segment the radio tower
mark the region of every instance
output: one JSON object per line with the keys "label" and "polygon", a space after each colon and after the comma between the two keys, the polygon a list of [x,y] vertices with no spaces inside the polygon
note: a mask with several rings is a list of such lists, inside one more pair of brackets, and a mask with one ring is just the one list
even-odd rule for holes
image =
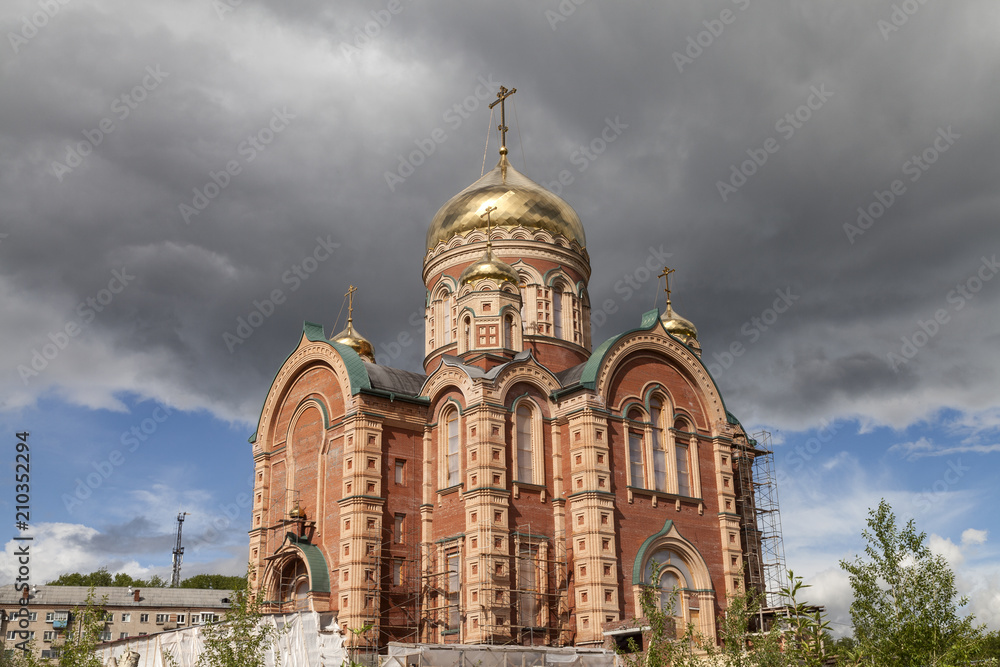
{"label": "radio tower", "polygon": [[175,547],[173,550],[172,572],[171,587],[178,587],[180,583],[180,573],[183,554],[184,550],[182,546],[182,526],[185,516],[190,513],[184,512],[178,514],[177,521],[178,522]]}

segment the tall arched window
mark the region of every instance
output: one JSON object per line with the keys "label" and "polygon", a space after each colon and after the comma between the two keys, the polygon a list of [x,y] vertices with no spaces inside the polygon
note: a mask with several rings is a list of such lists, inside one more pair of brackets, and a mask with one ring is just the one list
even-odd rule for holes
{"label": "tall arched window", "polygon": [[507,315],[504,320],[503,337],[503,347],[507,349],[513,349],[514,331],[514,319],[512,315]]}
{"label": "tall arched window", "polygon": [[553,308],[552,313],[553,318],[554,336],[557,338],[563,338],[562,314],[563,310],[562,306],[563,296],[562,285],[554,285],[552,291],[552,304]]}
{"label": "tall arched window", "polygon": [[681,418],[675,421],[675,428],[678,432],[675,438],[676,465],[679,495],[688,496],[692,496],[691,481],[691,472],[689,452],[689,448],[686,442],[686,434],[690,429],[687,422]]}
{"label": "tall arched window", "polygon": [[532,409],[525,401],[518,405],[515,415],[517,450],[517,481],[528,483],[534,483],[533,449],[532,434]]}
{"label": "tall arched window", "polygon": [[652,398],[650,402],[650,410],[652,441],[652,448],[654,475],[654,488],[659,491],[667,492],[667,468],[666,445],[662,425],[662,402],[657,398]]}
{"label": "tall arched window", "polygon": [[[658,564],[660,573],[659,586],[661,608],[669,615],[678,618],[683,619],[688,606],[687,593],[692,587],[692,577],[688,567],[679,554],[670,548],[660,548],[651,555],[647,561],[644,576],[644,582],[651,582],[654,562]],[[684,624],[683,621],[677,625],[679,635]],[[691,619],[697,624],[697,617]]]}
{"label": "tall arched window", "polygon": [[444,344],[448,344],[452,342],[452,300],[450,294],[446,291],[442,293],[442,300],[443,316],[444,320],[443,325],[443,338]]}
{"label": "tall arched window", "polygon": [[446,486],[450,487],[458,484],[460,480],[459,461],[459,423],[457,410],[451,409],[446,413],[445,420],[445,424],[447,436],[447,482]]}
{"label": "tall arched window", "polygon": [[464,347],[466,352],[472,349],[471,340],[472,339],[471,332],[471,321],[467,316],[464,320]]}
{"label": "tall arched window", "polygon": [[[643,461],[643,433],[639,424],[629,424],[627,431],[628,435],[629,470],[630,484],[631,486],[639,488],[645,488]],[[628,414],[629,420],[642,422],[642,413],[638,410],[633,410]]]}

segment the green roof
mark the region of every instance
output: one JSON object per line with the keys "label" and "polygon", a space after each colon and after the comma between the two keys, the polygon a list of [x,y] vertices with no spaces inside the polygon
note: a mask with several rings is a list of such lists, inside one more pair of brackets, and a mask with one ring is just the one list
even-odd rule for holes
{"label": "green roof", "polygon": [[319,548],[311,543],[306,537],[299,537],[289,531],[286,535],[286,542],[291,544],[300,550],[308,565],[308,570],[310,574],[310,592],[330,593],[329,569],[326,560]]}

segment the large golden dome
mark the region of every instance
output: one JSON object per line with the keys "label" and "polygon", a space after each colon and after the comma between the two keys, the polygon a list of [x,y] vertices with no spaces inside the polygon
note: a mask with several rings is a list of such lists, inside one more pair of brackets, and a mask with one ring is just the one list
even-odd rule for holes
{"label": "large golden dome", "polygon": [[686,342],[690,340],[697,340],[698,333],[697,329],[693,323],[675,312],[672,308],[670,301],[668,300],[665,310],[660,319],[666,331],[680,338]]}
{"label": "large golden dome", "polygon": [[577,214],[564,200],[532,181],[509,165],[506,155],[502,155],[495,168],[447,202],[434,217],[427,234],[427,246],[430,250],[442,241],[446,241],[456,235],[487,228],[486,207],[497,207],[491,214],[492,225],[511,228],[521,226],[531,229],[539,229],[564,236],[582,247],[586,246],[585,232]]}

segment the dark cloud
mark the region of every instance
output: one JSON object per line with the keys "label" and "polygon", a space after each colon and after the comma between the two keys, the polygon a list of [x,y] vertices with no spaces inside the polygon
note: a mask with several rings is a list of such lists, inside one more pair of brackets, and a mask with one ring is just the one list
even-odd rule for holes
{"label": "dark cloud", "polygon": [[[421,307],[424,233],[437,207],[479,176],[490,116],[476,93],[482,79],[518,87],[510,156],[527,175],[544,184],[568,169],[575,179],[562,193],[584,219],[594,273],[589,287],[595,306],[611,298],[616,308],[595,338],[632,326],[657,298],[654,279],[626,298],[615,286],[661,244],[676,269],[676,307],[699,326],[707,362],[737,342],[746,348],[718,378],[731,411],[790,428],[845,415],[902,425],[919,417],[927,406],[983,405],[998,368],[996,303],[1000,281],[986,283],[959,311],[947,296],[997,250],[998,58],[993,4],[985,0],[923,5],[899,30],[883,36],[878,21],[890,19],[892,3],[722,1],[668,5],[584,3],[557,23],[558,3],[411,3],[387,20],[384,4],[243,3],[220,18],[209,2],[127,3],[107,1],[65,7],[16,52],[3,43],[0,112],[0,261],[5,405],[29,403],[48,387],[97,405],[124,391],[207,409],[224,418],[253,421],[274,372],[298,339],[302,319],[321,321],[330,333],[348,283],[360,286],[355,323],[384,353]],[[136,276],[41,375],[23,383],[17,371],[50,334],[78,318],[77,304],[96,297],[122,267]],[[951,318],[906,366],[894,372],[886,358],[942,307]],[[285,300],[232,354],[222,336],[278,288]],[[907,190],[851,244],[843,228],[898,178]],[[392,191],[384,177],[439,127],[448,138]],[[772,137],[780,148],[723,202],[717,186]],[[52,169],[105,118],[116,126],[60,183]],[[629,127],[584,171],[570,159],[615,118]],[[959,137],[913,182],[903,166],[950,127]],[[178,206],[193,205],[232,160],[240,170],[187,225]],[[341,245],[303,281],[289,279],[320,238]],[[764,331],[755,326],[783,288],[799,299]],[[2,32],[16,31],[38,6],[26,0],[9,8]],[[278,112],[288,121],[260,151],[244,143],[267,128]],[[829,93],[797,127],[786,122],[820,87]],[[416,344],[391,357],[394,365],[417,369],[423,352]],[[706,44],[679,72],[674,55],[688,48],[688,37]],[[726,10],[733,20],[709,40],[704,30]],[[147,79],[144,101],[123,103]],[[169,73],[152,88],[147,67]]]}

